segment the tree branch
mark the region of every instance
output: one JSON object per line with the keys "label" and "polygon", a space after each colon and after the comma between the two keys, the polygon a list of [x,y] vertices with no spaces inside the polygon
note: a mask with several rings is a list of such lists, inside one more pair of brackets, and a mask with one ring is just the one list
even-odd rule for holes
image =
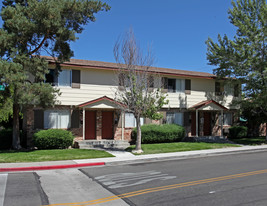
{"label": "tree branch", "polygon": [[29,53],[31,55],[38,51],[42,46],[48,37],[48,32],[44,37],[40,44],[33,50]]}

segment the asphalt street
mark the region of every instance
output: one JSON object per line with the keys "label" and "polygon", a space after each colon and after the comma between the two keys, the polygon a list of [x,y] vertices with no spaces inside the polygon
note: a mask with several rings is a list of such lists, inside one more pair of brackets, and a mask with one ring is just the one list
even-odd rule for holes
{"label": "asphalt street", "polygon": [[61,170],[43,171],[0,174],[0,206],[11,206],[64,205],[136,205],[140,206],[153,205],[186,205],[215,206],[225,205],[229,206],[236,205],[240,205],[267,206],[267,152],[256,152],[252,153],[186,159],[182,160],[162,161],[137,164],[91,167],[80,169],[67,169]]}

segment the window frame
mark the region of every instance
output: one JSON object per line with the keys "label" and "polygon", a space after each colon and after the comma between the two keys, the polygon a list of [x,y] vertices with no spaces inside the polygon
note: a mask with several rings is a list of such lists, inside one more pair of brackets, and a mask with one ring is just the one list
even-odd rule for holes
{"label": "window frame", "polygon": [[[44,113],[44,129],[67,129],[71,128],[71,114],[70,110],[66,110],[68,109],[64,110],[45,110]],[[67,127],[61,127],[61,117],[62,117],[64,112],[67,112],[68,118]],[[51,127],[51,125],[49,128],[50,123],[49,114],[52,114],[50,113],[55,113],[56,119],[55,127]]]}
{"label": "window frame", "polygon": [[[125,113],[124,123],[124,127],[127,128],[135,128],[136,126],[136,120],[133,114],[134,113]],[[129,117],[134,118],[130,120],[133,121],[131,125],[127,124],[129,125],[126,125],[127,121],[127,117],[128,119]],[[141,127],[144,123],[144,119],[142,116],[140,119],[140,124],[142,125],[140,125]]]}

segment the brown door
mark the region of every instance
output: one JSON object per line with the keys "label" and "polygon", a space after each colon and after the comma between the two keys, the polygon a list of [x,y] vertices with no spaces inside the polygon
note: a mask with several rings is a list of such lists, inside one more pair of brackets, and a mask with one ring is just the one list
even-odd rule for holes
{"label": "brown door", "polygon": [[96,139],[96,112],[94,111],[86,111],[85,114],[85,138],[86,140],[91,139]]}
{"label": "brown door", "polygon": [[102,111],[102,139],[112,139],[113,137],[113,112],[111,111]]}
{"label": "brown door", "polygon": [[211,113],[207,112],[205,112],[204,115],[204,129],[203,127],[204,132],[204,136],[210,136],[211,134]]}

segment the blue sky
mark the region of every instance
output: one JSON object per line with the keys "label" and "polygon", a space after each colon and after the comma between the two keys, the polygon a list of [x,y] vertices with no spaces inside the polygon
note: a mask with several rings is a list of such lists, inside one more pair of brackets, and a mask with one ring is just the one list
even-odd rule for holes
{"label": "blue sky", "polygon": [[89,23],[77,41],[71,44],[75,54],[74,58],[81,59],[114,62],[113,51],[113,47],[120,34],[121,35],[131,27],[134,31],[136,38],[143,49],[150,45],[155,57],[155,62],[154,66],[177,69],[208,72],[212,73],[213,66],[208,65],[206,58],[206,48],[205,41],[210,37],[216,41],[218,34],[226,34],[231,37],[235,34],[235,29],[229,22],[227,11],[231,6],[231,0],[131,0],[102,0],[111,6],[111,10],[107,12],[101,12],[96,15],[97,20],[93,23]]}

